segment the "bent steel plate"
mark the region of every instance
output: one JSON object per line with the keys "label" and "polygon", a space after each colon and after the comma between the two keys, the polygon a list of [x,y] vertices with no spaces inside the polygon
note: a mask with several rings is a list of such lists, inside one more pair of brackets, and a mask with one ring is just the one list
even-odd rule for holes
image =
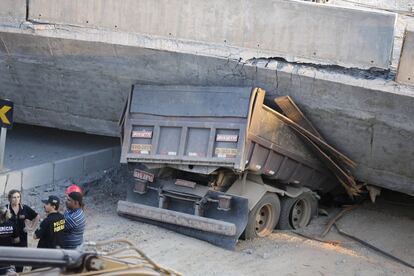
{"label": "bent steel plate", "polygon": [[[248,200],[242,197],[232,196],[230,210],[226,211],[222,210],[218,210],[214,203],[204,210],[203,216],[196,216],[191,213],[184,207],[182,202],[176,201],[171,201],[167,209],[158,208],[158,194],[154,191],[150,191],[144,195],[136,194],[128,197],[128,201],[118,201],[118,214],[128,218],[163,227],[185,235],[197,238],[227,249],[234,249],[237,242],[246,227],[248,219]],[[225,193],[212,191],[207,191],[208,198],[214,198]]]}
{"label": "bent steel plate", "polygon": [[121,214],[137,216],[143,218],[175,225],[180,226],[187,227],[199,230],[223,235],[228,236],[232,236],[236,235],[236,226],[235,224],[198,216],[191,215],[184,213],[149,206],[125,201],[118,201],[117,212]]}

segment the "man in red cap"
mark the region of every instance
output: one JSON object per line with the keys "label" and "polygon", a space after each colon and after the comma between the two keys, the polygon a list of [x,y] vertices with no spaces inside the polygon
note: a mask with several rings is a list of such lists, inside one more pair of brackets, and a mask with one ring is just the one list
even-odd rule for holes
{"label": "man in red cap", "polygon": [[64,237],[64,249],[74,249],[83,243],[83,235],[86,223],[86,219],[83,210],[83,197],[81,193],[77,192],[70,192],[66,198],[66,205],[67,209],[64,213],[65,222]]}
{"label": "man in red cap", "polygon": [[69,186],[66,190],[66,195],[68,195],[72,192],[77,192],[83,195],[82,189],[77,185],[75,184],[73,184]]}

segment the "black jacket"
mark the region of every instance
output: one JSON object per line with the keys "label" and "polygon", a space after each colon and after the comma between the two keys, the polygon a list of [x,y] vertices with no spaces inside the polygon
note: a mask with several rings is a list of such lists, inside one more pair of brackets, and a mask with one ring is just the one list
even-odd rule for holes
{"label": "black jacket", "polygon": [[15,223],[11,220],[9,220],[5,222],[0,224],[0,246],[14,246],[14,239],[18,237],[19,237]]}
{"label": "black jacket", "polygon": [[12,216],[11,220],[13,220],[16,226],[18,234],[20,238],[20,242],[15,246],[26,247],[28,246],[27,237],[27,232],[24,231],[25,225],[25,220],[27,219],[31,221],[38,215],[38,213],[28,206],[23,204],[20,204],[18,213],[16,215],[12,208],[9,204],[5,206],[10,210]]}
{"label": "black jacket", "polygon": [[59,248],[63,247],[63,236],[65,225],[65,221],[64,217],[61,213],[57,212],[58,213],[52,213],[47,216],[41,223],[39,227],[35,232],[35,235],[40,239],[38,243],[38,248]]}

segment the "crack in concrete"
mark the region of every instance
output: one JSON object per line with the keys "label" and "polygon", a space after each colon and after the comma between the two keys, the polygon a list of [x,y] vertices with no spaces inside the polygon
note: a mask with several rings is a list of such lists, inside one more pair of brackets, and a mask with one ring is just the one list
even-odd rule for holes
{"label": "crack in concrete", "polygon": [[10,56],[10,53],[6,44],[1,36],[0,35],[0,40],[3,44],[8,56]]}
{"label": "crack in concrete", "polygon": [[321,70],[328,71],[334,73],[349,75],[357,78],[368,79],[375,79],[380,78],[386,80],[394,80],[395,76],[395,71],[388,69],[389,70],[384,70],[376,68],[365,69],[353,68],[348,68],[337,65],[327,65],[314,63],[298,62],[293,62],[289,61],[284,58],[280,57],[257,57],[246,60],[246,63],[250,63],[252,65],[256,65],[260,61],[265,61],[269,62],[274,61],[280,63],[284,65],[290,65],[296,68],[306,67]]}
{"label": "crack in concrete", "polygon": [[[374,128],[375,124],[373,123],[371,126],[371,130],[370,145],[370,160],[372,161],[373,156],[373,152],[374,136]],[[375,118],[374,116],[374,120],[375,122]]]}
{"label": "crack in concrete", "polygon": [[50,38],[47,38],[47,44],[49,52],[53,58],[53,56],[54,56],[51,45],[50,44]]}
{"label": "crack in concrete", "polygon": [[[95,117],[88,114],[89,115],[84,115],[76,114],[69,112],[65,112],[63,113],[74,118],[85,118],[94,120],[98,121],[107,122],[117,123],[119,121],[115,120],[107,119],[103,119],[100,117]],[[62,114],[59,110],[53,110],[46,108],[35,106],[28,105],[24,103],[20,104],[15,105],[18,106],[30,108],[34,110],[38,110],[42,111],[59,113]]]}
{"label": "crack in concrete", "polygon": [[279,80],[278,71],[276,67],[275,71],[276,79],[276,90],[278,90],[279,84]]}

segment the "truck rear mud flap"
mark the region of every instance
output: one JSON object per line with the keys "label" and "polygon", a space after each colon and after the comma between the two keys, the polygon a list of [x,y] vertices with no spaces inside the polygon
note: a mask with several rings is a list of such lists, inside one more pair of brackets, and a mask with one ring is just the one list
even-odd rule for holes
{"label": "truck rear mud flap", "polygon": [[[185,194],[182,190],[178,193],[161,189],[149,189],[145,194],[129,193],[127,201],[119,201],[117,211],[119,215],[132,219],[159,226],[178,232],[182,234],[204,240],[218,246],[228,249],[234,249],[237,242],[246,227],[248,219],[248,200],[245,198],[208,190],[204,196],[195,201],[191,200],[192,194]],[[219,201],[224,198],[224,203]]]}

